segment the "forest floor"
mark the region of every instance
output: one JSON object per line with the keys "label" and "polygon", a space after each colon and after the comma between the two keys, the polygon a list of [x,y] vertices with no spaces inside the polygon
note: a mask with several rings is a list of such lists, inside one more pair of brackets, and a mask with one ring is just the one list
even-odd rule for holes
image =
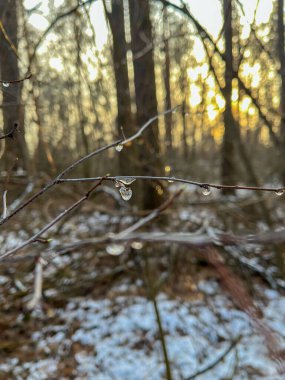
{"label": "forest floor", "polygon": [[[0,272],[0,379],[37,379],[156,380],[165,379],[165,364],[155,307],[156,303],[162,323],[173,379],[223,380],[230,379],[239,380],[254,379],[283,380],[285,375],[278,372],[285,350],[285,294],[283,286],[277,286],[277,281],[269,282],[259,269],[264,267],[264,273],[275,273],[272,248],[252,247],[251,251],[235,249],[244,261],[229,261],[229,265],[237,276],[242,279],[246,291],[258,313],[254,318],[242,305],[234,289],[228,288],[222,278],[201,253],[201,250],[178,246],[146,244],[142,247],[126,247],[125,252],[119,256],[110,256],[103,245],[87,247],[55,257],[44,266],[42,302],[31,312],[26,307],[33,294],[35,256],[46,251],[46,244],[37,244],[31,246],[15,259],[2,262]],[[186,192],[174,208],[168,210],[149,226],[150,230],[185,231],[196,233],[205,225],[237,233],[265,231],[267,227],[259,218],[248,212],[248,208],[258,203],[256,199],[249,198],[247,194],[224,203],[216,193],[206,198],[195,192]],[[88,202],[80,211],[52,230],[48,236],[53,239],[48,245],[49,250],[60,242],[64,244],[120,230],[132,224],[137,217],[127,208],[111,207],[108,213],[95,205],[99,202]],[[14,224],[9,224],[0,238],[3,252],[14,247],[71,202],[66,196],[64,201],[59,198],[51,204],[43,203],[40,212],[38,206],[19,216]],[[273,212],[277,227],[282,228],[283,204],[270,195],[268,204]],[[153,286],[157,290],[154,298],[149,289]]]}

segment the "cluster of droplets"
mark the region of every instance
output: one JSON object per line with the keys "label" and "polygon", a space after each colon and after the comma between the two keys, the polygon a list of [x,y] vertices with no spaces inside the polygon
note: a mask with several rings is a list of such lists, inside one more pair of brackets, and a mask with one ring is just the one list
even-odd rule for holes
{"label": "cluster of droplets", "polygon": [[132,195],[132,189],[129,187],[127,187],[135,181],[135,179],[131,177],[125,177],[123,178],[118,179],[120,180],[115,181],[115,185],[118,189],[119,187],[119,192],[123,200],[128,201],[131,199]]}

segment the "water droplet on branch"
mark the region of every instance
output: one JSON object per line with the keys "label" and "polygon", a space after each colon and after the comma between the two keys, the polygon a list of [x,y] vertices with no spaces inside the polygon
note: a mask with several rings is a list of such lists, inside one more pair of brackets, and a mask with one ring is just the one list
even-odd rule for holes
{"label": "water droplet on branch", "polygon": [[106,246],[106,250],[108,254],[115,256],[119,256],[120,255],[124,252],[125,248],[124,245],[118,244],[110,244]]}
{"label": "water droplet on branch", "polygon": [[202,194],[206,196],[210,195],[211,191],[211,190],[209,186],[202,186]]}
{"label": "water droplet on branch", "polygon": [[2,83],[3,87],[8,88],[10,85],[10,83],[6,82],[4,82]]}
{"label": "water droplet on branch", "polygon": [[285,190],[283,189],[279,189],[274,193],[278,196],[282,196],[285,192]]}
{"label": "water droplet on branch", "polygon": [[176,177],[170,177],[172,178],[168,180],[169,183],[173,183],[175,178]]}
{"label": "water droplet on branch", "polygon": [[119,181],[125,185],[129,185],[133,183],[136,179],[130,177],[126,177],[124,178],[120,178]]}
{"label": "water droplet on branch", "polygon": [[132,192],[131,188],[128,188],[124,186],[121,186],[119,190],[120,193],[122,198],[126,201],[130,200],[132,196]]}
{"label": "water droplet on branch", "polygon": [[117,152],[121,152],[123,148],[123,145],[122,144],[118,144],[115,148]]}

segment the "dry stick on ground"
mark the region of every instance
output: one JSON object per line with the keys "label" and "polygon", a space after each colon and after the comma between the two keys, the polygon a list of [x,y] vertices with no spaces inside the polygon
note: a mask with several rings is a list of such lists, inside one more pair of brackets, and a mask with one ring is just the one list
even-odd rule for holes
{"label": "dry stick on ground", "polygon": [[233,340],[229,346],[224,352],[224,353],[219,356],[213,361],[208,365],[195,373],[186,378],[185,380],[192,380],[201,375],[209,371],[215,367],[221,362],[222,362],[227,355],[235,348],[241,339],[241,336],[239,336],[239,337]]}
{"label": "dry stick on ground", "polygon": [[153,305],[156,321],[158,327],[159,335],[159,339],[161,343],[162,350],[164,359],[166,380],[173,380],[170,362],[166,342],[164,328],[163,330],[161,315],[159,310],[158,303],[156,297],[156,291],[155,286],[153,282],[153,279],[150,272],[148,258],[149,257],[145,256],[145,279],[146,285],[148,292],[149,297]]}
{"label": "dry stick on ground", "polygon": [[[59,246],[49,250],[49,252],[55,252],[58,254],[62,254],[82,247],[110,243],[119,243],[136,241],[148,243],[182,244],[183,245],[194,248],[206,248],[212,246],[235,246],[250,245],[259,246],[285,243],[285,236],[284,231],[273,231],[261,234],[252,235],[238,236],[220,231],[215,231],[210,236],[206,233],[170,232],[154,231],[156,232],[134,232],[127,235],[123,231],[118,234],[107,234],[103,236],[88,239],[63,246]],[[140,221],[136,222],[141,226]],[[149,216],[144,218],[145,219],[149,218]]]}
{"label": "dry stick on ground", "polygon": [[[44,187],[16,209],[5,218],[0,221],[0,226],[4,224],[15,215],[35,200],[57,184],[59,183],[63,176],[64,176],[85,161],[111,148],[115,147],[120,144],[124,145],[137,138],[140,137],[144,130],[152,124],[156,120],[160,117],[172,112],[177,109],[177,106],[173,108],[159,114],[152,118],[142,126],[136,134],[130,137],[126,140],[121,139],[100,148],[77,160],[65,169],[55,178]],[[98,181],[99,180],[103,177],[99,177]]]}

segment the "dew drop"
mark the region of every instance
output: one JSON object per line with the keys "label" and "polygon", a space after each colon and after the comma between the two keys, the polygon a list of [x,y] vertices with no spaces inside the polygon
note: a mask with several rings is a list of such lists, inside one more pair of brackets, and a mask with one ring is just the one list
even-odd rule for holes
{"label": "dew drop", "polygon": [[143,243],[138,241],[134,241],[133,243],[132,241],[131,247],[136,250],[139,250],[143,248]]}
{"label": "dew drop", "polygon": [[121,152],[123,148],[123,145],[122,144],[118,144],[115,148],[117,152]]}
{"label": "dew drop", "polygon": [[118,244],[110,244],[106,246],[106,250],[108,254],[115,256],[119,256],[120,255],[124,252],[125,248],[124,245]]}
{"label": "dew drop", "polygon": [[2,83],[3,87],[7,88],[11,85],[7,82],[4,82]]}
{"label": "dew drop", "polygon": [[115,181],[115,186],[116,188],[120,188],[122,186],[120,182],[119,181]]}
{"label": "dew drop", "polygon": [[210,195],[211,191],[210,187],[208,186],[203,186],[202,189],[202,194],[206,196]]}
{"label": "dew drop", "polygon": [[131,188],[128,188],[124,186],[121,186],[119,190],[120,193],[122,198],[126,201],[130,200],[132,196],[132,192]]}
{"label": "dew drop", "polygon": [[126,177],[124,178],[120,178],[120,179],[119,181],[125,185],[129,185],[133,183],[136,179],[130,177]]}
{"label": "dew drop", "polygon": [[172,178],[168,180],[169,183],[173,183],[175,178],[176,177],[170,177]]}
{"label": "dew drop", "polygon": [[282,196],[285,192],[285,190],[283,189],[279,189],[274,193],[278,196]]}

